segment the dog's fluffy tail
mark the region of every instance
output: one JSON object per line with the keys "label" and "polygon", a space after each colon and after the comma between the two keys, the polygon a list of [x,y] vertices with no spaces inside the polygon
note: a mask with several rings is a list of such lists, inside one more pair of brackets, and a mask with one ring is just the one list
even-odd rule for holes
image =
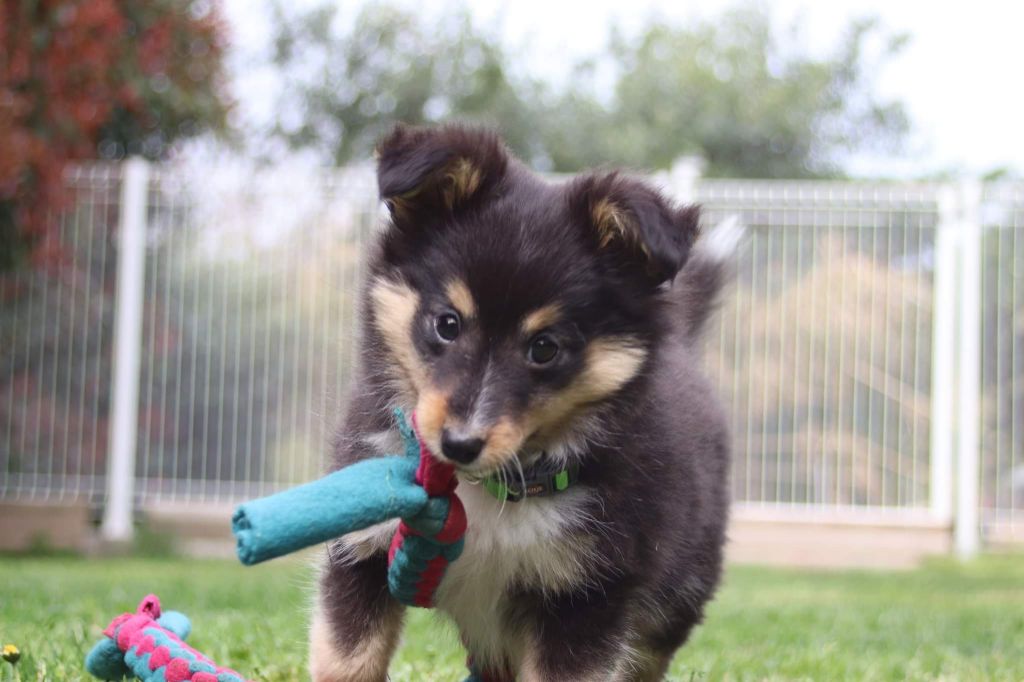
{"label": "dog's fluffy tail", "polygon": [[733,215],[726,218],[698,241],[685,265],[676,278],[673,287],[673,302],[677,310],[683,336],[689,342],[698,341],[706,324],[718,305],[722,288],[730,282],[734,274],[735,255],[746,231],[738,216]]}

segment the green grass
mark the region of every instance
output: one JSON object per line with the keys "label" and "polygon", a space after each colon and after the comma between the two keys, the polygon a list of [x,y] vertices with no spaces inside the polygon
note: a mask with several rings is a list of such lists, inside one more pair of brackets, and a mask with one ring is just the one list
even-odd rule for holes
{"label": "green grass", "polygon": [[[991,556],[966,565],[941,560],[914,572],[885,573],[865,572],[817,573],[745,567],[732,567],[705,623],[673,663],[670,678],[676,680],[1024,680],[1024,556]],[[82,657],[114,614],[133,608],[141,595],[155,590],[167,607],[185,611],[193,620],[192,643],[222,664],[234,667],[252,678],[271,681],[304,679],[305,625],[311,583],[310,568],[295,560],[246,569],[230,562],[165,559],[92,560],[63,557],[35,558],[0,558],[0,644],[15,643],[24,654],[16,667],[0,661],[0,680],[83,680]],[[393,680],[461,680],[463,653],[449,628],[439,627],[429,612],[412,612],[402,648],[392,667]]]}

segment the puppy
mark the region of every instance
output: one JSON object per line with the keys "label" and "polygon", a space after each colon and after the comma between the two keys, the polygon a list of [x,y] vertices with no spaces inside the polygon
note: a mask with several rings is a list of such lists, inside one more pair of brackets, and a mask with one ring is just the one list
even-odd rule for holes
{"label": "puppy", "polygon": [[[718,584],[727,511],[728,430],[713,388],[700,372],[697,338],[722,280],[723,263],[693,247],[698,233],[698,208],[676,206],[643,181],[614,172],[595,172],[558,182],[539,177],[511,156],[494,132],[452,125],[434,129],[397,128],[379,143],[378,186],[391,218],[372,246],[363,293],[361,353],[351,400],[332,458],[335,468],[400,449],[392,408],[416,412],[420,436],[436,455],[455,463],[469,523],[463,555],[450,568],[435,595],[436,606],[456,624],[472,661],[485,680],[662,680],[675,650],[684,643]],[[327,553],[311,628],[310,671],[316,682],[383,681],[401,631],[403,608],[386,589],[386,551],[396,524],[385,524],[340,539]]]}

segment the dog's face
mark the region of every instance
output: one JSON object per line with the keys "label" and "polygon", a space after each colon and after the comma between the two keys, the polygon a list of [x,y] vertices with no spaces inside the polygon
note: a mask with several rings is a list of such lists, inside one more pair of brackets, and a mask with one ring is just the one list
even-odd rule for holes
{"label": "dog's face", "polygon": [[455,462],[468,475],[485,475],[511,464],[517,456],[556,447],[592,408],[607,400],[642,373],[651,347],[662,331],[660,290],[682,266],[698,229],[696,209],[677,209],[646,184],[613,173],[582,176],[561,184],[546,182],[509,157],[500,141],[490,132],[456,127],[429,130],[398,128],[379,144],[378,186],[392,216],[369,281],[367,353],[397,389],[403,403],[414,405],[419,433],[433,452]]}

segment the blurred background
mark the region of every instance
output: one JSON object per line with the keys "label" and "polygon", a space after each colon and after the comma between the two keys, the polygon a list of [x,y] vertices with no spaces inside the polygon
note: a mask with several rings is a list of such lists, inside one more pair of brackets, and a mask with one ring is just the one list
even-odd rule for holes
{"label": "blurred background", "polygon": [[371,155],[374,140],[393,124],[465,120],[496,125],[515,152],[537,169],[556,175],[599,165],[623,165],[649,174],[677,199],[703,203],[707,227],[734,216],[747,227],[736,282],[708,339],[707,359],[735,420],[733,559],[816,565],[913,565],[924,555],[1010,547],[1024,539],[1024,279],[1024,92],[1020,84],[1022,9],[1011,3],[762,2],[503,3],[148,0],[4,1],[0,6],[0,510],[0,546],[94,548],[99,539],[123,543],[140,523],[178,538],[198,553],[223,550],[230,505],[317,476],[347,388],[355,346],[354,316],[362,250],[380,223]]}

